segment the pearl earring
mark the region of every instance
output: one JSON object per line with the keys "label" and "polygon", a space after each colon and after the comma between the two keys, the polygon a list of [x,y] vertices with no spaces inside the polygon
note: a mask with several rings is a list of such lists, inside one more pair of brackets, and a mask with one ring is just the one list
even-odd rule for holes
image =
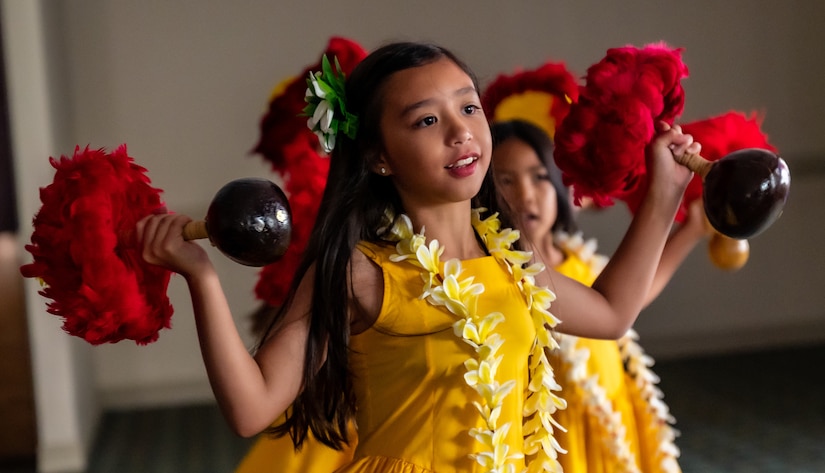
{"label": "pearl earring", "polygon": [[380,170],[380,172],[383,176],[386,172],[386,168],[385,167],[381,167]]}

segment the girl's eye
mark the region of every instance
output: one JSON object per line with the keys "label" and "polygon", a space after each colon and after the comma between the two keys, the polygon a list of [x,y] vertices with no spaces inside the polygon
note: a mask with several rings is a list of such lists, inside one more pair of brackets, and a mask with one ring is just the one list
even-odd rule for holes
{"label": "girl's eye", "polygon": [[541,174],[535,174],[534,176],[534,180],[538,182],[544,182],[542,181],[550,182],[550,178],[549,174],[543,173],[539,173]]}
{"label": "girl's eye", "polygon": [[432,116],[428,116],[418,121],[415,125],[417,128],[421,128],[428,127],[434,125],[437,121],[436,117]]}
{"label": "girl's eye", "polygon": [[471,105],[466,105],[464,108],[464,113],[468,115],[471,115],[476,113],[482,109],[478,106],[474,104],[469,104]]}

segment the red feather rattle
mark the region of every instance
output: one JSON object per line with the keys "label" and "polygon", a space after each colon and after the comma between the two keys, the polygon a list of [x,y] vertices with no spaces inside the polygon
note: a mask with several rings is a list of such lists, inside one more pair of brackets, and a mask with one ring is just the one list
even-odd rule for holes
{"label": "red feather rattle", "polygon": [[[636,208],[647,184],[645,165],[645,148],[654,135],[654,123],[661,120],[670,124],[683,111],[684,95],[680,80],[687,76],[688,70],[681,60],[681,51],[659,43],[640,48],[628,47],[610,49],[604,59],[588,69],[586,83],[580,90],[579,98],[557,130],[554,157],[563,174],[565,184],[573,186],[575,201],[589,196],[597,206],[610,206],[615,198],[624,200],[632,210]],[[705,212],[711,225],[719,232],[734,239],[744,239],[761,233],[777,219],[784,206],[790,186],[790,173],[785,162],[768,149],[752,148],[731,153],[713,163],[697,155],[685,155],[676,159],[702,178]]]}
{"label": "red feather rattle", "polygon": [[[49,159],[56,172],[52,184],[40,190],[42,206],[33,221],[34,229],[30,244],[25,247],[33,256],[33,262],[21,267],[22,276],[39,278],[44,286],[41,294],[49,299],[48,312],[62,318],[64,331],[95,345],[128,339],[142,345],[157,341],[160,329],[169,328],[173,310],[166,293],[171,273],[163,268],[144,262],[134,236],[135,223],[147,215],[164,210],[159,189],[152,187],[145,168],[138,166],[122,145],[113,152],[76,148],[73,158]],[[191,222],[184,229],[185,239],[207,238],[228,257],[242,264],[261,266],[280,257],[289,241],[290,213],[283,193],[275,184],[263,179],[239,179],[224,186],[216,195],[209,207],[205,221]]]}

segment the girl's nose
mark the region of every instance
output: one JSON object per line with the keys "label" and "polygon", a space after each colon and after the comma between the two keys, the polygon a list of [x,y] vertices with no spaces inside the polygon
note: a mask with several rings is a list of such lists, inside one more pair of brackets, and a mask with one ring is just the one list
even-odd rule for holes
{"label": "girl's nose", "polygon": [[468,142],[473,137],[468,127],[464,127],[457,132],[454,142],[456,144],[462,144]]}
{"label": "girl's nose", "polygon": [[466,143],[472,139],[472,131],[467,123],[459,117],[450,117],[450,123],[448,140],[451,145],[458,145]]}
{"label": "girl's nose", "polygon": [[509,204],[516,210],[522,211],[529,206],[533,199],[533,191],[530,186],[520,180],[513,183],[512,190],[510,196],[513,200]]}
{"label": "girl's nose", "polygon": [[529,183],[525,182],[522,180],[518,180],[514,186],[515,194],[516,199],[518,204],[522,208],[531,203],[534,196],[533,190]]}

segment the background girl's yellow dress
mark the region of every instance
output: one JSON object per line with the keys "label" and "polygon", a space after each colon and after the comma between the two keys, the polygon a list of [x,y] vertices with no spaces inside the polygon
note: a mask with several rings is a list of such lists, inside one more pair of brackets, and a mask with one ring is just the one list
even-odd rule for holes
{"label": "background girl's yellow dress", "polygon": [[[617,473],[630,471],[649,472],[667,472],[680,471],[668,448],[662,449],[663,429],[668,428],[651,410],[650,402],[644,398],[634,379],[625,369],[619,343],[613,340],[595,340],[575,337],[570,339],[575,345],[576,352],[590,354],[579,368],[586,370],[578,376],[589,378],[595,376],[596,389],[601,389],[614,414],[620,416],[617,420],[620,427],[618,443],[614,437],[617,430],[609,428],[588,406],[593,394],[578,383],[571,382],[569,375],[573,365],[558,352],[550,359],[556,373],[556,379],[562,387],[561,396],[569,403],[567,408],[553,415],[568,432],[558,432],[555,437],[568,452],[560,456],[559,460],[566,473]],[[598,275],[597,271],[572,252],[566,252],[566,260],[556,268],[558,272],[590,286]],[[631,464],[622,463],[617,447],[622,443]]]}

